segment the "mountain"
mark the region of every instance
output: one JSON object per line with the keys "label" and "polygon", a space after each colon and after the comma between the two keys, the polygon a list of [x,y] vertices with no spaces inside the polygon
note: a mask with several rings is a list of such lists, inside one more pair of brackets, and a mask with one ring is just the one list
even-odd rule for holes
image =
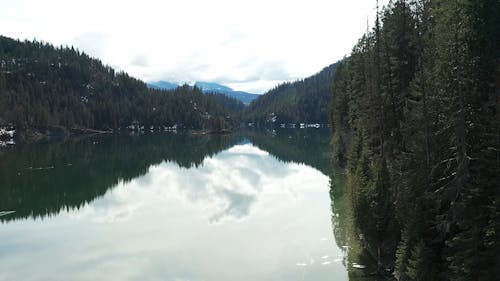
{"label": "mountain", "polygon": [[147,83],[148,87],[155,89],[159,89],[170,90],[177,89],[175,88],[179,87],[179,84],[165,81],[159,81],[155,82],[151,82]]}
{"label": "mountain", "polygon": [[330,105],[333,89],[333,82],[337,64],[332,64],[313,76],[293,82],[287,82],[279,85],[273,89],[255,99],[245,110],[245,121],[255,123],[260,126],[287,123],[313,123],[328,124],[330,117]]}
{"label": "mountain", "polygon": [[232,112],[223,106],[215,95],[205,95],[198,88],[185,85],[170,91],[150,89],[145,83],[122,72],[118,72],[72,47],[55,47],[49,44],[35,41],[20,41],[0,36],[0,121],[6,125],[12,125],[21,131],[37,129],[56,126],[65,129],[72,129],[125,130],[130,127],[156,130],[174,126],[180,128],[199,130],[219,130],[236,123]]}
{"label": "mountain", "polygon": [[195,87],[196,86],[202,89],[203,92],[208,92],[227,93],[234,92],[233,89],[227,86],[216,83],[210,82],[201,82],[199,81],[195,83]]}
{"label": "mountain", "polygon": [[[259,95],[245,92],[241,91],[236,91],[231,88],[227,86],[216,83],[210,82],[203,82],[198,81],[194,85],[199,88],[205,93],[217,94],[222,94],[232,98],[234,98],[244,103],[244,104],[248,104],[258,97]],[[179,86],[177,83],[175,83],[164,81],[160,81],[156,82],[149,82],[148,85],[150,88],[159,89],[163,89],[168,90],[173,89]]]}
{"label": "mountain", "polygon": [[245,104],[249,104],[254,100],[259,97],[259,95],[246,92],[242,91],[236,91],[229,87],[215,83],[207,82],[197,82],[196,81],[195,86],[201,88],[204,93],[220,93],[225,95],[236,99],[244,103]]}

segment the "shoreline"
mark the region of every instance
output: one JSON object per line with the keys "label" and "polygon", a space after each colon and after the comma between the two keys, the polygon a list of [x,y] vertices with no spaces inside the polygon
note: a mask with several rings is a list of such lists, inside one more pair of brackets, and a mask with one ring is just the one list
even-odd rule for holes
{"label": "shoreline", "polygon": [[[12,133],[0,135],[0,139],[7,144],[12,145],[19,143],[34,143],[45,140],[55,138],[63,138],[81,136],[87,136],[107,134],[114,134],[119,135],[124,133],[129,134],[140,133],[138,134],[161,133],[164,131],[145,131],[141,130],[137,131],[133,130],[132,131],[126,130],[101,130],[89,128],[70,128],[63,126],[53,126],[33,127],[22,129],[17,129],[13,126],[5,126],[5,128],[9,128],[12,132]],[[173,132],[175,133],[179,132],[185,134],[194,136],[211,135],[228,135],[233,133],[233,130],[225,129],[220,130],[206,129],[201,129],[197,130],[193,129],[194,130],[184,130],[166,131],[164,132]]]}
{"label": "shoreline", "polygon": [[46,126],[42,127],[32,127],[20,130],[16,130],[16,133],[13,138],[17,142],[26,143],[30,143],[52,138],[63,138],[73,136],[93,135],[114,133],[111,131],[107,131],[99,130],[88,128],[70,128],[62,126]]}

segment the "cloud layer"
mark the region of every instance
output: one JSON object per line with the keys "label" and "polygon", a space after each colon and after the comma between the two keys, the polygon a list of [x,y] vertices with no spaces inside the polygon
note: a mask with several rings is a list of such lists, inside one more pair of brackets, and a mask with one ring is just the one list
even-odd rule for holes
{"label": "cloud layer", "polygon": [[268,0],[243,1],[223,0],[206,1],[196,0],[155,1],[151,0],[131,1],[102,1],[98,0],[76,1],[54,0],[41,1],[29,0],[5,0],[0,3],[0,34],[22,39],[31,39],[35,38],[57,44],[74,45],[86,52],[101,59],[108,64],[144,80],[167,80],[177,82],[200,81],[212,81],[226,84],[238,90],[249,90],[262,92],[280,82],[309,76],[343,57],[366,29],[366,19],[374,14],[374,0],[335,1],[327,0],[294,1]]}

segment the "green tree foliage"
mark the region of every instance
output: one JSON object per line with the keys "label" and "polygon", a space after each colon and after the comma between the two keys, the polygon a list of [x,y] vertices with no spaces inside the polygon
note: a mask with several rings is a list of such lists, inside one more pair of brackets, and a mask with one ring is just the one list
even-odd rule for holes
{"label": "green tree foliage", "polygon": [[339,63],[335,79],[332,106],[333,146],[336,159],[347,167],[347,188],[352,202],[356,231],[363,237],[364,245],[385,270],[396,271],[399,280],[495,280],[499,275],[499,234],[500,170],[499,156],[500,24],[500,2],[493,0],[394,0],[379,12],[373,30],[366,33],[352,50],[351,56]]}
{"label": "green tree foliage", "polygon": [[222,119],[225,126],[237,125],[236,118],[244,105],[234,100],[216,95],[204,95],[197,87],[183,86],[171,91],[167,91],[148,89],[146,84],[121,72],[116,72],[111,68],[73,48],[59,47],[36,41],[21,42],[0,36],[0,117],[6,123],[13,123],[20,129],[31,127],[57,126],[115,130],[134,124],[157,130],[161,127],[176,125],[180,128],[193,129],[210,129],[216,120]]}
{"label": "green tree foliage", "polygon": [[333,78],[335,74],[336,64],[332,64],[316,74],[308,78],[294,82],[286,82],[278,86],[251,102],[245,112],[245,120],[248,122],[253,122],[261,126],[277,126],[283,123],[291,123],[295,124],[302,123],[317,123],[328,124],[330,116],[330,108],[331,92],[333,85]]}

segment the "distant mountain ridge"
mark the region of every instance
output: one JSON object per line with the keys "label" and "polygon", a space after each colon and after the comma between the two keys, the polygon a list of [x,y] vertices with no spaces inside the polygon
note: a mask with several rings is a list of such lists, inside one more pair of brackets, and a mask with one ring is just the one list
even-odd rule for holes
{"label": "distant mountain ridge", "polygon": [[[236,99],[246,104],[250,103],[254,100],[259,97],[259,95],[246,92],[242,91],[236,91],[231,88],[227,86],[212,82],[203,82],[197,81],[194,85],[199,88],[205,93],[219,93]],[[149,82],[148,85],[151,88],[158,89],[162,89],[169,90],[177,88],[179,84],[166,81],[159,81],[155,82]]]}
{"label": "distant mountain ridge", "polygon": [[212,82],[204,82],[197,81],[194,85],[199,88],[203,90],[201,91],[208,92],[217,92],[222,93],[233,92],[235,91],[231,88],[227,86],[220,84]]}
{"label": "distant mountain ridge", "polygon": [[179,88],[179,84],[177,84],[165,81],[157,81],[159,82],[155,82],[147,83],[148,87],[155,89],[164,90],[172,90],[177,88],[178,86]]}

